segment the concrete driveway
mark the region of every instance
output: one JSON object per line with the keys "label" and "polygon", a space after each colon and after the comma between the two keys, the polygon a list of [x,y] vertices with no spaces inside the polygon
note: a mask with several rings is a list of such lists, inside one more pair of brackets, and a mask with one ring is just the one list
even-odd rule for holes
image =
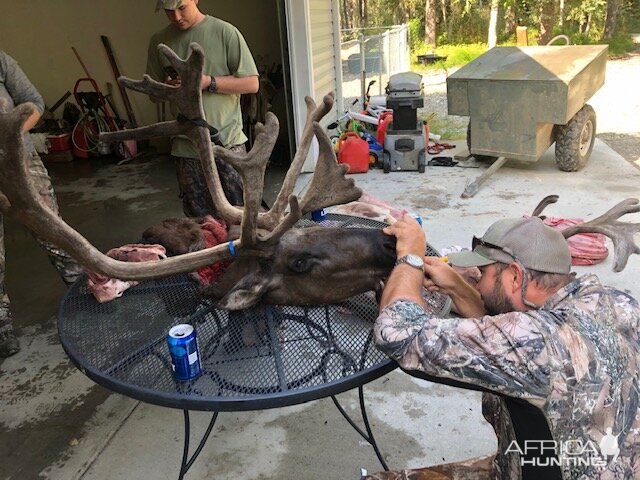
{"label": "concrete driveway", "polygon": [[[138,402],[98,387],[70,364],[58,343],[52,320],[21,328],[23,352],[0,363],[1,391],[0,479],[48,478],[52,479],[119,480],[139,478],[177,478],[183,440],[181,412]],[[475,197],[464,200],[459,197],[466,184],[480,174],[483,168],[427,167],[426,173],[370,171],[353,177],[359,186],[378,198],[422,215],[430,243],[438,248],[454,244],[467,245],[472,235],[481,233],[496,219],[529,213],[541,198],[552,193],[561,194],[559,203],[549,208],[550,215],[591,218],[623,199],[640,193],[640,171],[602,142],[598,140],[588,166],[578,174],[557,171],[551,150],[534,164],[508,163],[486,182]],[[293,407],[264,411],[221,414],[211,439],[186,478],[249,479],[306,478],[357,479],[363,467],[371,472],[381,469],[372,450],[342,418],[329,399],[325,399]],[[492,453],[496,445],[492,430],[481,418],[478,394],[418,380],[396,371],[365,386],[366,402],[373,430],[390,468],[416,467]],[[623,273],[611,272],[612,258],[592,268],[576,267],[577,272],[595,271],[603,281],[640,296],[637,276],[640,269],[640,257],[634,255]],[[357,393],[351,391],[339,397],[349,412],[357,418]],[[149,169],[149,163],[131,167],[130,182],[142,181]],[[205,426],[210,414],[196,413],[192,443]],[[61,186],[62,197],[81,208],[77,192],[72,202],[66,191],[71,186]],[[85,206],[90,209],[103,200],[94,191]],[[54,313],[54,304],[49,305],[49,316]]]}

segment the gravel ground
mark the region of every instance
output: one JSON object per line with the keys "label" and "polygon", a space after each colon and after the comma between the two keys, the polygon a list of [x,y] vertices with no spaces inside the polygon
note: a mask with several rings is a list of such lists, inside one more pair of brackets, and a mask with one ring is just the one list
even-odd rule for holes
{"label": "gravel ground", "polygon": [[[605,85],[588,101],[596,110],[597,120],[597,136],[630,162],[640,168],[640,108],[640,49],[626,57],[607,61]],[[424,74],[425,98],[425,107],[422,114],[436,113],[436,117],[433,122],[435,126],[441,125],[452,138],[466,139],[467,117],[447,116],[446,83],[446,74],[442,72]],[[637,42],[640,46],[640,34],[635,36]]]}

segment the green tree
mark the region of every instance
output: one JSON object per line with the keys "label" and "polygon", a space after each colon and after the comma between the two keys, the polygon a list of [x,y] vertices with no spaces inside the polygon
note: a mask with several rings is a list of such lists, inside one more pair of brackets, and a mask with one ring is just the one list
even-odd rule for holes
{"label": "green tree", "polygon": [[424,12],[425,18],[424,41],[426,45],[432,49],[435,49],[436,45],[437,33],[436,27],[437,23],[437,13],[436,0],[425,0],[425,5]]}

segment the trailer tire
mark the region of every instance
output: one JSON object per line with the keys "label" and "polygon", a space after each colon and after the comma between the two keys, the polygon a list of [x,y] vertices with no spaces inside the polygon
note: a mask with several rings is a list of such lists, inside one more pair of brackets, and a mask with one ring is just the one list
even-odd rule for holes
{"label": "trailer tire", "polygon": [[555,139],[556,143],[555,150],[556,162],[558,167],[561,171],[572,172],[578,171],[585,166],[592,152],[595,139],[596,127],[596,115],[594,109],[586,103],[566,125],[557,125]]}
{"label": "trailer tire", "polygon": [[425,172],[426,160],[426,154],[425,149],[421,149],[418,156],[418,167],[417,169],[419,173],[423,173]]}
{"label": "trailer tire", "polygon": [[471,153],[471,134],[470,121],[467,127],[467,134],[466,138],[468,150],[469,150],[469,154],[473,156],[476,160],[481,161],[493,161],[497,159],[499,157],[483,155],[479,155]]}

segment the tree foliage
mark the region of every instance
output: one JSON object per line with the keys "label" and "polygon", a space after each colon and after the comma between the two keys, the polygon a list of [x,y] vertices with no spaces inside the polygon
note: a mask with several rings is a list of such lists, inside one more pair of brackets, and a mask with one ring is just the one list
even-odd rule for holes
{"label": "tree foliage", "polygon": [[[515,26],[526,26],[539,44],[546,44],[552,36],[562,33],[571,37],[573,43],[593,43],[612,40],[634,29],[640,29],[640,0],[498,0],[498,17],[495,34],[499,42],[515,41]],[[412,44],[422,41],[427,46],[434,42],[439,45],[461,43],[487,42],[492,0],[340,0],[342,29],[353,29],[388,26],[409,23],[412,29]]]}

